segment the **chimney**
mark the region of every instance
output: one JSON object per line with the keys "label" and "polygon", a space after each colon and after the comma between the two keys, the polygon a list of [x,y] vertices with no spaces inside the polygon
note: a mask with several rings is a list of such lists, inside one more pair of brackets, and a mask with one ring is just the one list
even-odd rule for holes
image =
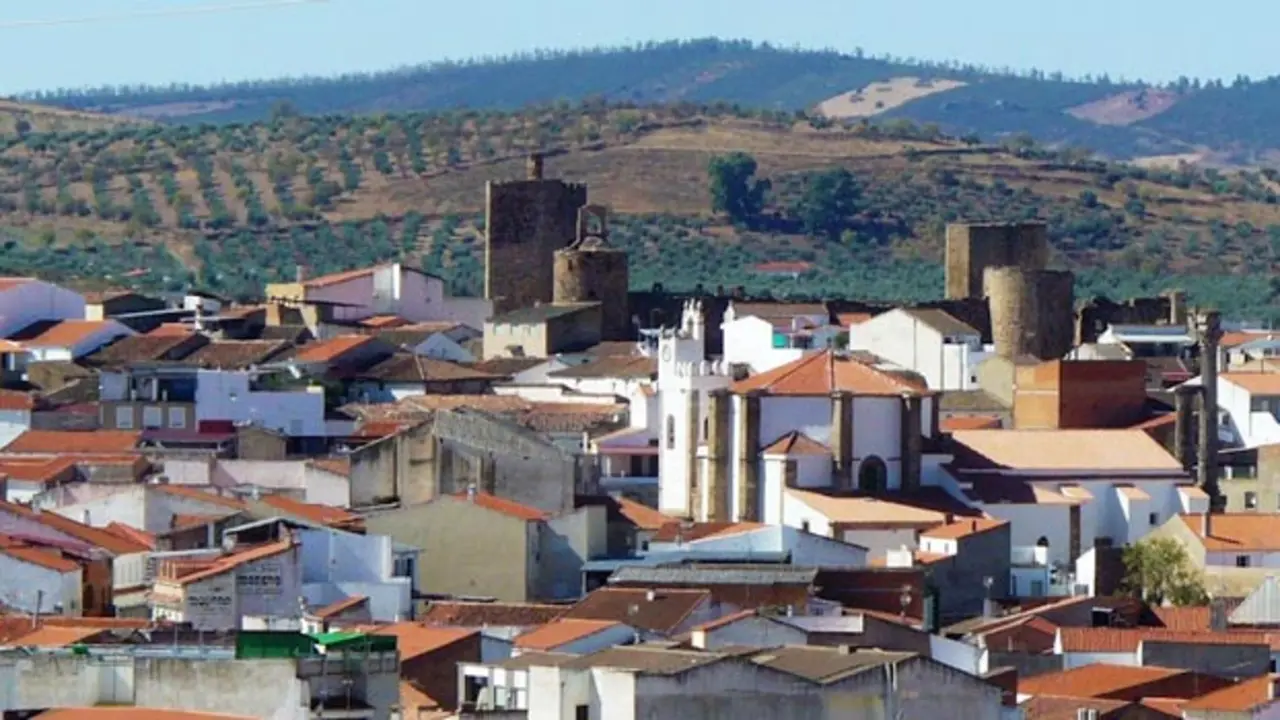
{"label": "chimney", "polygon": [[1220,508],[1221,499],[1218,484],[1218,460],[1217,456],[1218,442],[1218,413],[1217,394],[1219,342],[1221,337],[1220,317],[1219,313],[1211,311],[1199,315],[1197,326],[1200,348],[1200,364],[1202,384],[1199,426],[1197,476],[1198,485],[1210,496],[1210,509]]}
{"label": "chimney", "polygon": [[543,180],[543,157],[541,153],[531,153],[527,159],[526,167],[528,180]]}
{"label": "chimney", "polygon": [[302,264],[297,264],[295,267],[295,283],[304,283],[307,279],[307,266]]}
{"label": "chimney", "polygon": [[1192,431],[1195,400],[1201,389],[1192,386],[1180,385],[1175,390],[1174,396],[1175,404],[1175,421],[1174,454],[1185,471],[1191,471],[1193,464],[1193,452],[1194,448]]}

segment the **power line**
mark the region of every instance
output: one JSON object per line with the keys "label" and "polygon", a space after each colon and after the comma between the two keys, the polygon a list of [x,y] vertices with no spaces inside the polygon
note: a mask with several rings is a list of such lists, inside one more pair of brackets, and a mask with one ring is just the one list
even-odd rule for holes
{"label": "power line", "polygon": [[257,1],[205,5],[182,8],[173,8],[137,11],[118,14],[42,20],[23,20],[0,22],[0,29],[98,23],[137,18],[162,17],[207,14],[244,10],[323,3],[329,0],[255,0]]}

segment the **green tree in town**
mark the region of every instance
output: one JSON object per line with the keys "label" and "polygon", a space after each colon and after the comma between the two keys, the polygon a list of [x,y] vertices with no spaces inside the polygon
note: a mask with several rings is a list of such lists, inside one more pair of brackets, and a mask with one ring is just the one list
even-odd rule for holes
{"label": "green tree in town", "polygon": [[1126,571],[1124,586],[1128,592],[1150,604],[1159,605],[1168,602],[1177,606],[1201,605],[1208,601],[1208,597],[1201,573],[1194,567],[1184,548],[1177,540],[1166,537],[1152,537],[1135,543],[1124,550],[1123,559]]}
{"label": "green tree in town", "polygon": [[754,177],[758,167],[756,160],[746,153],[736,152],[712,157],[708,166],[712,199],[712,211],[726,214],[734,222],[749,223],[758,217],[764,206],[766,194],[770,187],[769,180]]}

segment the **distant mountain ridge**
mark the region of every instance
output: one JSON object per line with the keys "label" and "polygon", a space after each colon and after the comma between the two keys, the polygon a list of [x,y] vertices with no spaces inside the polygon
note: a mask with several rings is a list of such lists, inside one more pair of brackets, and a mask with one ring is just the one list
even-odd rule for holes
{"label": "distant mountain ridge", "polygon": [[[592,97],[618,104],[724,103],[759,109],[811,111],[833,98],[859,110],[836,121],[861,122],[901,119],[937,125],[950,134],[993,140],[1026,133],[1042,144],[1080,146],[1120,160],[1166,155],[1228,164],[1267,164],[1280,157],[1280,125],[1273,121],[1280,107],[1280,76],[1257,81],[1242,77],[1230,84],[1185,80],[1158,87],[1101,78],[1068,79],[1060,74],[1030,70],[1020,73],[966,65],[871,57],[827,51],[785,49],[743,41],[704,39],[574,51],[547,51],[507,57],[434,64],[379,73],[325,78],[267,80],[212,86],[137,87],[41,92],[23,98],[57,106],[182,123],[235,123],[266,119],[282,102],[310,115],[440,110],[445,108],[510,109],[557,101],[578,102]],[[918,89],[891,102],[882,101],[905,86],[908,78]],[[933,82],[947,87],[926,92]]]}

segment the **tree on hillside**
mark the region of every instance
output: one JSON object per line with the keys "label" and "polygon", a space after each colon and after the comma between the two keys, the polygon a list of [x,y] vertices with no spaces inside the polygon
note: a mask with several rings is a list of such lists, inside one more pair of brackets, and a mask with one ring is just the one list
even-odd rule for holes
{"label": "tree on hillside", "polygon": [[1122,557],[1126,570],[1124,586],[1129,593],[1151,604],[1160,605],[1167,601],[1176,606],[1200,605],[1206,602],[1208,597],[1201,573],[1193,566],[1182,545],[1174,539],[1165,537],[1155,537],[1142,540],[1126,548]]}
{"label": "tree on hillside", "polygon": [[746,153],[736,152],[726,155],[713,156],[707,166],[710,180],[713,211],[724,213],[735,222],[749,223],[758,217],[764,206],[766,194],[771,186],[769,180],[754,178],[758,167],[756,160]]}
{"label": "tree on hillside", "polygon": [[835,168],[813,175],[807,183],[797,209],[797,215],[806,232],[814,236],[824,235],[832,239],[838,238],[841,232],[858,209],[860,190],[852,173],[844,168]]}

